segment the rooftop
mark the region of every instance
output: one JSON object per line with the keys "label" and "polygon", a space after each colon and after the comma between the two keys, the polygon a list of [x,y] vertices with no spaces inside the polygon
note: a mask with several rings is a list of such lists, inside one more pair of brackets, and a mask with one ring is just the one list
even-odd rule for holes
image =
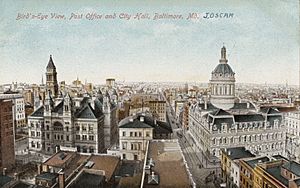
{"label": "rooftop", "polygon": [[286,186],[288,187],[289,181],[281,175],[281,166],[273,166],[275,167],[270,167],[265,170],[272,176],[275,177],[275,178]]}
{"label": "rooftop", "polygon": [[41,179],[49,181],[51,181],[57,178],[58,176],[58,174],[56,173],[44,172],[36,176],[36,179]]}
{"label": "rooftop", "polygon": [[292,161],[290,161],[286,163],[281,166],[294,174],[299,177],[300,175],[300,164],[296,162]]}
{"label": "rooftop", "polygon": [[[148,154],[147,158],[152,158],[156,165],[153,168],[154,172],[159,175],[160,179],[159,185],[155,185],[155,187],[168,187],[179,188],[190,187],[189,177],[187,173],[180,149],[180,147],[177,142],[169,141],[154,141],[149,143],[149,147]],[[147,176],[145,176],[144,188],[151,187],[154,185],[146,185],[147,180]]]}
{"label": "rooftop", "polygon": [[6,176],[0,175],[0,187],[2,187],[6,184],[13,180],[14,179],[8,176]]}
{"label": "rooftop", "polygon": [[[255,155],[251,153],[251,152],[245,149],[245,147],[235,147],[233,148],[227,148],[226,151],[227,156],[232,160],[238,159],[251,157],[255,157]],[[224,149],[223,151],[225,151]]]}
{"label": "rooftop", "polygon": [[250,168],[254,168],[256,164],[270,161],[268,157],[259,157],[257,158],[244,161],[250,166],[252,167]]}
{"label": "rooftop", "polygon": [[91,168],[91,169],[96,170],[101,170],[105,171],[105,176],[107,181],[109,181],[114,173],[119,164],[120,160],[119,157],[113,156],[95,155],[94,155],[90,158],[89,162],[90,161],[94,162],[94,164]]}
{"label": "rooftop", "polygon": [[104,179],[104,176],[100,175],[87,173],[83,172],[71,185],[69,188],[95,188],[104,187],[102,186],[101,186]]}

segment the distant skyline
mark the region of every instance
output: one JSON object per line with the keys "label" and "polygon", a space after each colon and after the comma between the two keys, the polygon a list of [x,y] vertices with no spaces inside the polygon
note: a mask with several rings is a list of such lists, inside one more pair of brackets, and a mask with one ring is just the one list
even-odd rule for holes
{"label": "distant skyline", "polygon": [[[161,1],[146,2],[132,1],[128,3],[124,1],[110,1],[110,3],[103,1],[44,1],[39,0],[17,1],[1,1],[0,2],[0,66],[0,84],[9,83],[13,81],[32,83],[41,83],[42,74],[45,82],[46,67],[51,53],[57,69],[59,82],[64,80],[69,83],[79,77],[80,80],[95,83],[103,83],[106,78],[112,77],[119,81],[146,81],[209,82],[211,71],[219,64],[220,50],[224,43],[227,49],[227,56],[228,62],[236,74],[236,82],[241,83],[253,83],[288,84],[297,85],[299,81],[299,4],[298,0],[290,1],[240,1],[234,0],[225,2],[221,1],[189,1],[185,2],[175,1]],[[71,13],[83,14],[92,13],[102,14],[125,13],[135,15],[139,13],[148,13],[152,16],[156,13],[181,14],[185,16],[183,20],[123,20],[119,19],[109,20],[69,20]],[[18,13],[46,14],[57,13],[66,15],[67,20],[16,20]],[[194,12],[200,13],[202,18],[207,13],[234,13],[233,18],[213,19],[185,20],[186,16]]]}

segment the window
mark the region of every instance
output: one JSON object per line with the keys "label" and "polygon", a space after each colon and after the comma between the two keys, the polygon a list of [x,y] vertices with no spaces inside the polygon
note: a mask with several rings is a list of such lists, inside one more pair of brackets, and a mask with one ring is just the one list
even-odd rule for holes
{"label": "window", "polygon": [[134,136],[133,135],[133,132],[130,132],[130,137]]}
{"label": "window", "polygon": [[150,132],[148,130],[146,133],[146,137],[150,137]]}
{"label": "window", "polygon": [[76,135],[76,140],[80,140],[80,135]]}
{"label": "window", "polygon": [[94,140],[94,136],[92,135],[90,135],[89,138],[89,140]]}
{"label": "window", "polygon": [[122,149],[127,149],[127,142],[122,142]]}
{"label": "window", "polygon": [[124,130],[122,133],[122,136],[126,137],[124,136],[126,136],[126,132]]}
{"label": "window", "polygon": [[126,159],[126,154],[123,154],[123,159]]}
{"label": "window", "polygon": [[87,140],[87,135],[82,135],[82,140]]}
{"label": "window", "polygon": [[90,153],[94,153],[94,148],[92,147],[89,148]]}
{"label": "window", "polygon": [[33,131],[31,131],[31,136],[35,137],[33,136],[35,136],[35,132]]}
{"label": "window", "polygon": [[66,127],[66,132],[69,132],[69,127]]}
{"label": "window", "polygon": [[137,132],[134,132],[134,136],[137,137]]}
{"label": "window", "polygon": [[86,126],[84,125],[82,125],[82,131],[86,131]]}
{"label": "window", "polygon": [[76,126],[76,131],[80,131],[80,127],[78,126]]}
{"label": "window", "polygon": [[67,135],[66,138],[67,141],[69,141],[69,135]]}

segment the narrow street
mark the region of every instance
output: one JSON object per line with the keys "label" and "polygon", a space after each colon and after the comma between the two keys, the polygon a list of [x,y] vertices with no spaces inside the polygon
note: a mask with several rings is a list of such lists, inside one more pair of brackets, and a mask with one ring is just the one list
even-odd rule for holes
{"label": "narrow street", "polygon": [[[211,167],[205,168],[207,163],[205,158],[202,156],[201,152],[195,151],[195,147],[193,143],[192,138],[188,132],[184,132],[181,127],[180,123],[176,120],[175,113],[172,109],[170,105],[167,100],[166,104],[167,106],[167,119],[168,119],[173,131],[173,137],[174,139],[178,139],[178,141],[183,152],[185,158],[187,162],[192,175],[197,187],[206,188],[212,188],[216,187],[213,183],[212,181],[206,183],[205,180],[211,174],[215,173],[216,169]],[[166,100],[164,96],[163,96],[165,100]]]}

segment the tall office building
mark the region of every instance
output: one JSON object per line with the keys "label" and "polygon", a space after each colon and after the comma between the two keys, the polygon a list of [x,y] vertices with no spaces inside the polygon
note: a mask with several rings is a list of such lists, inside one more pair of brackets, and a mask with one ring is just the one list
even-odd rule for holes
{"label": "tall office building", "polygon": [[14,139],[13,115],[12,109],[13,110],[12,106],[13,104],[11,100],[0,100],[0,169],[6,168],[8,169],[12,167],[15,163]]}

